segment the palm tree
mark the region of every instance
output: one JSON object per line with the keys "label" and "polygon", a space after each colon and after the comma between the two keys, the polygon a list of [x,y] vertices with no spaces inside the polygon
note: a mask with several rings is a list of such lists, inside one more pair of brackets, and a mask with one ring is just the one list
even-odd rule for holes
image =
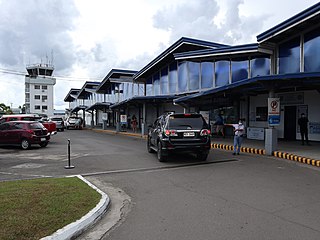
{"label": "palm tree", "polygon": [[4,103],[0,103],[0,114],[2,115],[11,114],[13,113],[11,109],[10,110],[10,106],[6,106]]}

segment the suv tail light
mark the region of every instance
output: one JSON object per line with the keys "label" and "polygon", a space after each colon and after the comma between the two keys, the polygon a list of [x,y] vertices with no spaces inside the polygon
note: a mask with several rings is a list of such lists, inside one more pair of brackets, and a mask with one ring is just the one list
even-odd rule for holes
{"label": "suv tail light", "polygon": [[200,136],[206,136],[210,135],[210,130],[206,129],[202,129],[200,133]]}
{"label": "suv tail light", "polygon": [[167,137],[172,136],[178,136],[177,131],[175,130],[165,130],[165,134]]}

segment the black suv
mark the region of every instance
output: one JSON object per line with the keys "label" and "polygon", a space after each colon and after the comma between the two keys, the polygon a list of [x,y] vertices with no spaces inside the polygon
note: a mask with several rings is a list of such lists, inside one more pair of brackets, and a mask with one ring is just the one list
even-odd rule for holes
{"label": "black suv", "polygon": [[201,114],[192,113],[186,114],[177,114],[166,114],[159,117],[157,119],[152,126],[149,126],[149,129],[147,143],[147,149],[149,153],[157,152],[157,157],[160,162],[166,161],[170,152],[187,152],[196,153],[198,159],[204,161],[207,159],[211,145],[210,131],[208,125]]}

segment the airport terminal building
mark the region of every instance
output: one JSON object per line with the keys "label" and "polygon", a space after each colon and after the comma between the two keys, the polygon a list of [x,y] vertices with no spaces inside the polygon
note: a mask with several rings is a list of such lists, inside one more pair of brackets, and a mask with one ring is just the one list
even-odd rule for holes
{"label": "airport terminal building", "polygon": [[[320,141],[320,2],[309,8],[266,31],[258,35],[256,43],[232,46],[223,44],[182,37],[140,70],[132,70],[112,69],[101,82],[86,82],[82,89],[71,89],[64,101],[70,102],[69,114],[83,114],[87,122],[94,126],[104,127],[105,121],[109,127],[119,128],[119,124],[124,124],[124,119],[120,117],[126,115],[127,123],[133,115],[138,117],[138,125],[143,135],[147,132],[146,126],[152,123],[156,117],[165,112],[201,112],[213,126],[217,115],[221,113],[226,123],[233,123],[240,118],[244,118],[248,131],[248,138],[264,140],[265,129],[272,128],[276,129],[278,138],[289,140],[295,140],[300,139],[298,120],[301,113],[305,113],[309,120],[309,140]],[[277,109],[276,113],[270,113],[270,103],[277,103]]]}

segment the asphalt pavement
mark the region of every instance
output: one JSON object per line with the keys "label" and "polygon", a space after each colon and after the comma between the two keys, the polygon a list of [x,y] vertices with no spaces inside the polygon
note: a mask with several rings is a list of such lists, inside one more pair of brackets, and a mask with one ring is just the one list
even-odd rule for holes
{"label": "asphalt pavement", "polygon": [[[155,154],[147,154],[145,138],[139,134],[84,130],[70,130],[53,136],[49,145],[45,148],[35,147],[27,151],[12,147],[0,147],[0,177],[1,181],[42,177],[61,177],[80,174],[109,195],[111,202],[110,208],[98,224],[77,239],[238,239],[320,239],[319,210],[320,202],[320,169],[314,166],[271,156],[260,155],[244,152],[238,156],[232,156],[232,150],[212,149],[207,162],[200,162],[188,155],[173,155],[169,162],[163,163],[158,162]],[[303,155],[307,150],[316,151],[317,142],[309,146],[302,146],[296,141],[296,147],[292,146],[292,150],[302,149],[297,154]],[[75,169],[64,169],[68,163],[67,144],[69,138],[71,142],[71,162]],[[213,138],[213,145],[218,139],[223,146],[232,143],[232,139]],[[244,146],[261,148],[245,139]],[[286,146],[283,151],[291,150]]]}

